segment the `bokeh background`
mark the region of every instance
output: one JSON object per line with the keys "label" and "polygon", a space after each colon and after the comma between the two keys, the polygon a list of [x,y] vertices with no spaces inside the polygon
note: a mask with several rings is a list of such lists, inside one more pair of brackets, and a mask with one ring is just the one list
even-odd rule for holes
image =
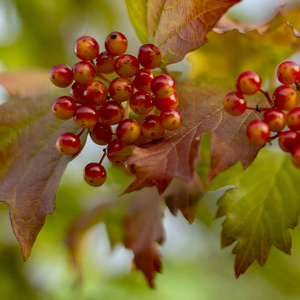
{"label": "bokeh background", "polygon": [[[45,226],[38,238],[28,261],[23,263],[19,246],[11,230],[7,207],[0,203],[0,299],[136,299],[179,300],[209,299],[300,299],[300,227],[293,230],[293,253],[290,257],[273,247],[266,265],[263,269],[255,262],[246,273],[236,280],[234,276],[234,257],[231,253],[232,247],[220,250],[220,236],[222,219],[213,219],[217,209],[216,200],[222,191],[207,193],[198,205],[197,220],[191,225],[179,214],[176,218],[166,211],[164,222],[166,233],[166,241],[162,247],[163,259],[163,274],[156,277],[156,290],[150,290],[141,272],[131,272],[132,253],[119,244],[111,248],[105,225],[100,223],[92,227],[85,235],[81,254],[82,270],[82,282],[78,284],[78,274],[74,268],[71,258],[64,242],[70,224],[85,211],[96,205],[104,197],[117,196],[127,185],[131,179],[118,170],[111,168],[107,184],[101,190],[88,187],[82,180],[82,169],[89,162],[99,157],[99,149],[91,144],[68,167],[57,195],[55,213],[47,218]],[[89,35],[98,40],[103,50],[105,37],[113,30],[124,32],[129,41],[128,53],[135,55],[140,43],[131,25],[124,0],[40,0],[0,0],[0,71],[19,71],[30,68],[40,68],[49,69],[54,65],[60,63],[74,64],[77,60],[73,53],[73,46],[76,39],[83,35]],[[229,11],[230,16],[248,23],[264,23],[276,15],[278,6],[287,3],[288,5],[297,4],[300,0],[290,1],[260,0],[244,0]],[[169,68],[182,71],[188,77],[195,67],[188,58],[182,62]],[[5,101],[6,97],[4,90],[0,88],[0,101]]]}

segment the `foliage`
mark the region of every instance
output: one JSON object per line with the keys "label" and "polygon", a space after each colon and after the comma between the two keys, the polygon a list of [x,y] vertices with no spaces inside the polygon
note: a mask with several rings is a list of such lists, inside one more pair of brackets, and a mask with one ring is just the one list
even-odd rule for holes
{"label": "foliage", "polygon": [[[130,173],[136,176],[120,196],[110,196],[91,209],[84,212],[70,227],[65,241],[70,250],[76,266],[80,265],[80,245],[87,231],[98,222],[105,223],[112,247],[120,242],[133,251],[135,268],[142,270],[150,286],[154,287],[154,275],[161,270],[161,256],[160,245],[166,240],[162,223],[166,207],[175,215],[180,211],[190,224],[197,217],[202,220],[197,210],[198,203],[206,192],[234,184],[218,201],[217,217],[225,216],[221,237],[222,247],[226,247],[237,241],[234,247],[236,277],[245,272],[255,259],[263,266],[266,262],[272,245],[287,253],[291,253],[291,237],[288,229],[296,227],[299,214],[299,193],[296,179],[299,171],[294,168],[286,155],[271,151],[260,152],[257,158],[259,148],[248,143],[245,132],[247,124],[261,116],[257,111],[249,110],[240,117],[233,118],[223,112],[222,98],[233,86],[233,77],[246,68],[252,67],[266,79],[280,61],[299,50],[300,44],[296,30],[299,25],[298,10],[280,14],[263,27],[249,27],[222,17],[230,7],[239,2],[222,0],[196,1],[155,0],[151,2],[144,0],[134,1],[126,0],[128,13],[138,36],[143,43],[152,42],[159,46],[163,54],[163,67],[182,60],[186,55],[193,64],[192,76],[177,80],[177,92],[180,104],[179,109],[183,118],[183,124],[178,130],[168,133],[164,139],[131,148],[125,168],[119,170],[123,175]],[[57,90],[52,88],[45,70],[3,72],[0,76],[0,82],[10,94],[10,100],[0,106],[0,201],[8,204],[13,231],[21,246],[24,259],[28,258],[34,243],[45,222],[46,215],[54,213],[56,193],[66,167],[75,157],[63,157],[54,149],[57,136],[66,131],[75,132],[77,128],[72,121],[62,123],[52,116],[50,107]],[[264,96],[254,96],[251,103],[267,105]],[[84,143],[86,134],[81,136]]]}

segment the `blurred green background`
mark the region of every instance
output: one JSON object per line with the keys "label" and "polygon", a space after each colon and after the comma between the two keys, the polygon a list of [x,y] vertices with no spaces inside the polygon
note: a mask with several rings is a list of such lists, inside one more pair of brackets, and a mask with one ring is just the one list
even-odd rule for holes
{"label": "blurred green background", "polygon": [[[213,220],[216,209],[216,200],[222,191],[207,193],[199,204],[197,220],[191,225],[179,214],[176,219],[166,210],[165,219],[166,241],[162,247],[163,257],[163,273],[156,277],[156,290],[149,289],[141,272],[131,272],[132,253],[117,243],[111,248],[106,229],[102,223],[93,226],[84,237],[81,255],[82,265],[82,282],[78,285],[78,274],[72,265],[72,261],[64,242],[65,237],[70,225],[82,213],[98,204],[105,197],[114,197],[122,192],[131,179],[121,171],[110,166],[108,183],[100,190],[88,187],[82,180],[82,168],[89,162],[98,157],[98,150],[92,144],[88,150],[83,151],[77,159],[71,163],[63,179],[57,196],[55,213],[47,218],[45,226],[38,238],[28,261],[23,263],[19,246],[11,230],[7,207],[0,203],[0,299],[155,299],[159,300],[230,299],[300,299],[300,228],[296,227],[292,233],[293,239],[293,256],[288,256],[273,247],[265,268],[255,263],[237,281],[234,277],[234,256],[230,254],[232,247],[220,250],[221,219]],[[49,69],[54,65],[60,63],[74,64],[77,60],[73,53],[73,46],[76,39],[83,35],[91,35],[99,41],[100,47],[104,48],[103,41],[110,32],[116,30],[123,32],[129,40],[128,52],[135,55],[140,44],[131,26],[124,0],[63,0],[0,0],[0,71],[16,71],[27,68],[44,68]],[[263,22],[276,13],[275,6],[284,1],[256,1],[248,0],[230,11],[231,15],[240,17],[248,22]],[[169,68],[188,70],[193,67],[185,59],[183,62]]]}

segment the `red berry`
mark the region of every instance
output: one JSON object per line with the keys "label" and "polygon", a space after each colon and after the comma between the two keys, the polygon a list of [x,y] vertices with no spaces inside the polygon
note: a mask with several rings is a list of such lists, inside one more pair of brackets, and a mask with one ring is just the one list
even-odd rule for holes
{"label": "red berry", "polygon": [[298,101],[298,96],[296,91],[291,87],[286,85],[282,85],[277,88],[276,89],[273,94],[273,98],[274,104],[278,109],[287,110],[292,110],[297,105]]}
{"label": "red berry", "polygon": [[292,150],[291,155],[291,160],[295,167],[300,168],[300,145],[298,145]]}
{"label": "red berry", "polygon": [[156,108],[161,111],[166,111],[170,109],[171,108],[177,108],[178,104],[178,98],[176,93],[173,93],[172,95],[166,98],[164,98],[154,97],[153,101]]}
{"label": "red berry", "polygon": [[153,100],[152,96],[148,93],[144,91],[138,91],[132,95],[129,101],[130,106],[133,112],[140,115],[145,115],[149,113],[153,110],[154,106]]}
{"label": "red berry", "polygon": [[81,142],[79,137],[73,133],[69,132],[63,134],[57,139],[56,143],[56,147],[58,151],[62,154],[69,155],[73,155],[77,153],[80,149],[81,145]]}
{"label": "red berry", "polygon": [[285,85],[289,85],[294,83],[298,80],[300,79],[300,68],[295,62],[291,61],[285,61],[278,66],[277,71],[277,77],[279,81]]}
{"label": "red berry", "polygon": [[289,130],[280,133],[278,139],[278,143],[281,149],[285,152],[291,152],[293,148],[300,144],[300,134],[294,131]]}
{"label": "red berry", "polygon": [[67,120],[73,117],[73,115],[76,109],[76,102],[72,97],[66,96],[62,96],[58,98],[57,98],[52,105],[52,112],[56,118],[64,120]]}
{"label": "red berry", "polygon": [[285,113],[281,110],[276,108],[270,108],[264,112],[264,120],[268,125],[269,126],[271,131],[274,132],[279,132],[283,130],[286,125],[286,117]]}
{"label": "red berry", "polygon": [[99,81],[92,81],[92,82],[88,84],[85,88],[83,95],[86,103],[93,106],[100,106],[104,104],[104,103],[107,99],[108,93],[108,89],[105,84]]}
{"label": "red berry", "polygon": [[251,143],[258,146],[264,146],[268,140],[270,135],[270,129],[269,127],[264,121],[260,120],[253,120],[247,127],[247,131],[246,129],[247,136],[250,142]]}
{"label": "red berry", "polygon": [[119,123],[123,120],[125,112],[125,110],[123,106],[118,102],[114,100],[111,100],[104,103],[99,110],[100,117],[102,122],[109,125],[114,125]]}
{"label": "red berry", "polygon": [[126,51],[127,50],[128,42],[126,38],[122,33],[114,31],[108,35],[105,41],[105,48],[108,53],[109,51],[109,54],[117,56],[123,55]]}
{"label": "red berry", "polygon": [[52,83],[56,86],[63,88],[68,87],[73,81],[73,74],[72,70],[68,65],[64,64],[58,64],[51,68],[49,72],[49,77]]}
{"label": "red berry", "polygon": [[160,120],[163,127],[168,130],[175,130],[179,128],[181,126],[182,122],[182,117],[179,111],[175,109],[171,108],[167,111],[163,111],[160,115]]}
{"label": "red berry", "polygon": [[103,123],[102,122],[98,122],[95,126],[90,129],[89,133],[91,138],[94,142],[95,143],[99,145],[106,145],[112,141],[113,135],[113,131],[111,126]]}
{"label": "red berry", "polygon": [[286,122],[288,127],[292,130],[295,131],[296,131],[300,130],[300,109],[299,107],[295,107],[288,113]]}
{"label": "red berry", "polygon": [[81,84],[87,84],[93,81],[97,74],[96,69],[90,62],[86,61],[80,61],[74,65],[72,69],[73,71],[74,79]]}
{"label": "red berry", "polygon": [[233,91],[229,93],[224,97],[223,104],[224,108],[227,113],[233,116],[239,116],[244,113],[244,112],[246,109],[246,101],[244,98],[242,93]]}
{"label": "red berry", "polygon": [[84,92],[86,88],[86,85],[83,85],[77,82],[74,82],[70,89],[70,96],[74,98],[75,99],[77,103],[84,104],[86,103],[84,98]]}
{"label": "red berry", "polygon": [[82,106],[78,106],[74,114],[74,119],[77,125],[81,127],[82,128],[91,128],[95,126],[99,120],[99,113],[96,109],[95,107],[88,105],[80,105]]}
{"label": "red berry", "polygon": [[160,66],[162,54],[161,55],[160,49],[156,46],[152,44],[145,44],[141,46],[138,51],[138,59],[140,63],[143,67],[148,69],[152,69],[156,68]]}
{"label": "red berry", "polygon": [[124,119],[124,120],[120,122],[117,128],[116,133],[118,140],[119,140],[125,144],[131,144],[138,140],[138,137],[139,139],[141,133],[141,129],[139,123],[134,119]]}
{"label": "red berry", "polygon": [[121,151],[125,148],[125,144],[119,140],[117,139],[116,139],[111,142],[108,145],[106,149],[107,158],[114,164],[121,164],[125,162],[128,158],[128,156],[118,154],[117,152]]}
{"label": "red berry", "polygon": [[261,89],[261,77],[255,72],[251,71],[247,71],[240,74],[236,82],[236,86],[237,90],[243,94],[254,94]]}
{"label": "red berry", "polygon": [[161,121],[159,116],[154,115],[150,115],[146,117],[142,123],[141,128],[143,133],[146,137],[155,140],[153,139],[158,139],[162,138],[165,132],[165,128],[162,126]]}
{"label": "red berry", "polygon": [[111,98],[119,102],[127,101],[130,98],[134,91],[134,88],[130,80],[121,77],[117,77],[110,83],[109,88],[109,93]]}
{"label": "red berry", "polygon": [[84,176],[84,180],[90,185],[94,187],[98,187],[104,184],[105,180],[106,180],[107,174],[105,169],[101,164],[97,163],[93,162],[95,163],[90,163],[85,167],[83,175]]}
{"label": "red berry", "polygon": [[139,62],[137,58],[129,54],[123,54],[123,55],[117,58],[114,65],[114,68],[117,74],[122,77],[127,78],[132,77],[136,74],[139,69]]}
{"label": "red berry", "polygon": [[75,55],[80,59],[90,61],[88,60],[93,60],[98,56],[99,52],[99,45],[97,41],[93,38],[89,36],[83,36],[76,41],[74,48]]}
{"label": "red berry", "polygon": [[175,91],[175,81],[169,75],[161,74],[163,75],[159,75],[152,80],[151,85],[151,89],[153,93],[156,97],[162,98],[166,98],[171,96]]}
{"label": "red berry", "polygon": [[151,70],[147,69],[141,69],[139,70],[138,70],[134,78],[133,83],[134,87],[139,90],[142,90],[147,92],[151,92],[151,83],[155,76]]}
{"label": "red berry", "polygon": [[96,59],[96,68],[99,73],[108,74],[110,74],[114,72],[114,64],[116,59],[115,56],[111,55],[106,51],[104,51],[100,53]]}

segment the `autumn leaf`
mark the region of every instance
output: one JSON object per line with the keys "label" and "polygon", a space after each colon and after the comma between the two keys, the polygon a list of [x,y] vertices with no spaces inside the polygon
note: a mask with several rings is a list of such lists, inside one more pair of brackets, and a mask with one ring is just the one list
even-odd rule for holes
{"label": "autumn leaf", "polygon": [[161,244],[164,238],[164,233],[162,225],[163,209],[162,205],[163,201],[155,189],[146,188],[139,192],[130,200],[128,216],[125,221],[125,238],[124,243],[127,248],[132,249],[134,256],[134,263],[136,268],[142,270],[146,277],[150,287],[154,288],[154,277],[156,272],[160,272],[161,266],[160,257],[161,259],[161,254],[158,245]]}
{"label": "autumn leaf", "polygon": [[[0,82],[14,98],[0,106],[0,161],[1,165],[0,176],[0,201],[8,204],[13,231],[21,246],[23,256],[25,260],[29,257],[33,245],[39,232],[45,223],[46,215],[53,213],[55,206],[55,196],[59,183],[67,165],[73,157],[69,156],[62,156],[55,148],[55,143],[58,136],[67,131],[78,132],[78,128],[73,120],[63,122],[55,118],[51,112],[51,108],[55,95],[50,93],[52,89],[47,72],[40,72],[36,72],[4,73],[0,75]],[[83,144],[87,134],[82,134],[82,142]],[[49,94],[49,96],[43,95],[43,93]]]}
{"label": "autumn leaf", "polygon": [[275,70],[280,63],[296,52],[300,50],[300,40],[297,32],[300,32],[300,24],[299,17],[300,9],[295,9],[275,16],[271,21],[263,25],[247,25],[235,22],[223,17],[220,22],[208,35],[209,42],[198,50],[188,55],[187,58],[191,63],[192,67],[192,72],[191,76],[196,77],[201,76],[226,79],[230,78],[234,81],[241,72],[249,70],[257,71],[263,79],[270,78],[270,85],[273,86],[277,82],[273,76]]}
{"label": "autumn leaf", "polygon": [[200,47],[207,42],[207,33],[212,30],[224,13],[232,6],[241,0],[169,0],[165,1],[161,0],[154,0],[150,1],[142,0],[135,1],[131,0],[126,0],[128,11],[133,25],[139,37],[143,43],[150,42],[158,46],[161,50],[163,55],[162,64],[166,65],[177,62],[182,60],[187,53]]}
{"label": "autumn leaf", "polygon": [[[253,120],[260,117],[254,110],[247,110],[241,117],[233,117],[223,111],[223,99],[230,89],[222,85],[222,83],[210,83],[199,80],[187,81],[179,82],[176,89],[181,105],[180,110],[183,120],[183,124],[178,130],[168,132],[164,139],[152,142],[140,147],[134,148],[131,155],[127,161],[127,165],[130,171],[137,176],[124,192],[129,192],[140,189],[146,186],[156,186],[160,194],[163,193],[171,181],[173,177],[177,177],[189,184],[194,184],[195,170],[200,153],[199,149],[202,137],[205,132],[211,131],[211,166],[208,172],[207,181],[211,181],[214,177],[238,161],[242,162],[244,169],[252,162],[256,155],[259,148],[250,144],[246,136],[246,125]],[[261,106],[266,105],[266,101],[263,96],[256,96],[250,101],[249,105],[255,107],[257,103]]]}
{"label": "autumn leaf", "polygon": [[222,247],[226,247],[237,241],[232,251],[235,256],[235,271],[236,277],[244,273],[256,259],[262,267],[266,263],[272,244],[289,255],[291,252],[291,237],[288,229],[293,228],[297,225],[300,209],[300,203],[299,199],[300,187],[294,179],[299,177],[300,173],[299,169],[295,168],[290,161],[290,156],[286,153],[270,151],[265,150],[260,152],[256,159],[249,168],[243,171],[240,164],[238,164],[219,175],[210,185],[211,191],[230,184],[236,187],[228,190],[218,201],[218,207],[217,217],[227,216],[222,225],[221,241]]}

